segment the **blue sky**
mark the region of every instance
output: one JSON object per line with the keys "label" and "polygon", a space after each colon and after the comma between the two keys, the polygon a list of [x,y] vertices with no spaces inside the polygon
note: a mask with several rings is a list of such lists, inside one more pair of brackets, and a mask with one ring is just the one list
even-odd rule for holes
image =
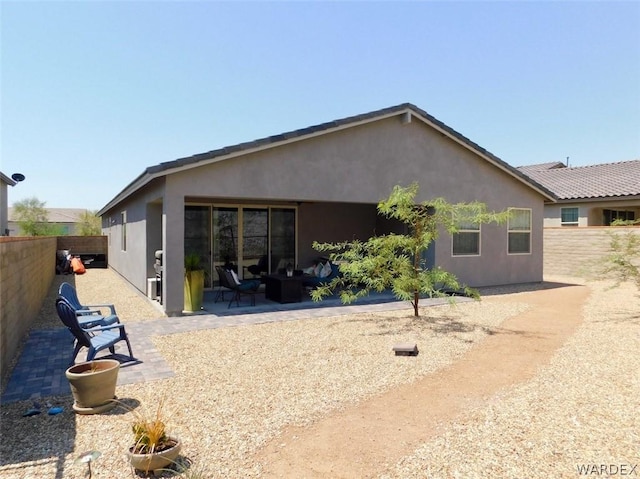
{"label": "blue sky", "polygon": [[27,179],[9,190],[9,204],[34,195],[48,206],[100,209],[148,166],[238,143],[407,102],[411,102],[514,166],[569,159],[572,166],[640,159],[640,2],[321,2],[39,1],[1,1],[0,5],[1,39],[0,170],[7,175],[21,171]]}

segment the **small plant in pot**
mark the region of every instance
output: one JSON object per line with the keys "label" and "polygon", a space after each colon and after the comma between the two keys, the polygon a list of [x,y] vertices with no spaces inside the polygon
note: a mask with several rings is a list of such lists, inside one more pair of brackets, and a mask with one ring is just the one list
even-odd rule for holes
{"label": "small plant in pot", "polygon": [[125,408],[133,413],[134,419],[131,428],[133,435],[133,445],[129,447],[127,453],[131,466],[135,469],[147,473],[154,470],[163,469],[175,463],[181,448],[181,442],[176,438],[167,435],[165,419],[162,412],[164,404],[160,401],[154,413],[133,409],[121,403]]}

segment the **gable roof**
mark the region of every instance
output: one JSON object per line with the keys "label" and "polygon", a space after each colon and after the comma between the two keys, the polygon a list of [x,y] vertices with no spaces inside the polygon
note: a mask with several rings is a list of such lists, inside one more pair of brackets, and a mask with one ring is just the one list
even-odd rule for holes
{"label": "gable roof", "polygon": [[633,196],[640,196],[640,160],[636,160],[576,167],[569,167],[538,169],[535,165],[518,168],[523,172],[550,190],[561,200],[622,197]]}
{"label": "gable roof", "polygon": [[225,147],[207,152],[162,163],[149,167],[128,185],[114,198],[97,213],[101,215],[149,182],[153,179],[173,173],[219,161],[225,160],[249,153],[279,146],[313,137],[318,136],[391,117],[403,115],[403,121],[409,122],[415,117],[452,140],[475,153],[516,179],[536,191],[548,200],[555,201],[555,195],[546,188],[507,163],[411,103],[404,103],[399,105],[375,111],[332,121],[256,140]]}

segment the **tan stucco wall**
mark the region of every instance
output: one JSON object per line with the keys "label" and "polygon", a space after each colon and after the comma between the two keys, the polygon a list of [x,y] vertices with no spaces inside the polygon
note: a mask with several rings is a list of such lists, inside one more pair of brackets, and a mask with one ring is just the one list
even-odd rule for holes
{"label": "tan stucco wall", "polygon": [[582,202],[577,201],[546,205],[544,211],[544,228],[550,228],[561,227],[561,208],[579,208],[579,227],[594,226],[603,226],[603,210],[606,209],[631,211],[635,212],[636,218],[640,218],[640,199],[628,200],[611,199],[602,201]]}

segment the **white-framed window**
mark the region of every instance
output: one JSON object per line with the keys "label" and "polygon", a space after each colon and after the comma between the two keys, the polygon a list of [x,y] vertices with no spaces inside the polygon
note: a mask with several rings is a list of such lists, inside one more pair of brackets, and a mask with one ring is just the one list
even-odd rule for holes
{"label": "white-framed window", "polygon": [[127,216],[126,211],[122,211],[124,212],[121,212],[121,249],[122,251],[126,251],[127,247]]}
{"label": "white-framed window", "polygon": [[531,254],[531,245],[532,213],[531,209],[517,208],[509,208],[510,214],[508,222],[508,254]]}
{"label": "white-framed window", "polygon": [[480,224],[468,222],[468,223],[458,224],[458,232],[452,235],[452,256],[475,256],[480,255]]}
{"label": "white-framed window", "polygon": [[560,209],[561,215],[561,226],[578,226],[579,216],[579,207],[566,207]]}

